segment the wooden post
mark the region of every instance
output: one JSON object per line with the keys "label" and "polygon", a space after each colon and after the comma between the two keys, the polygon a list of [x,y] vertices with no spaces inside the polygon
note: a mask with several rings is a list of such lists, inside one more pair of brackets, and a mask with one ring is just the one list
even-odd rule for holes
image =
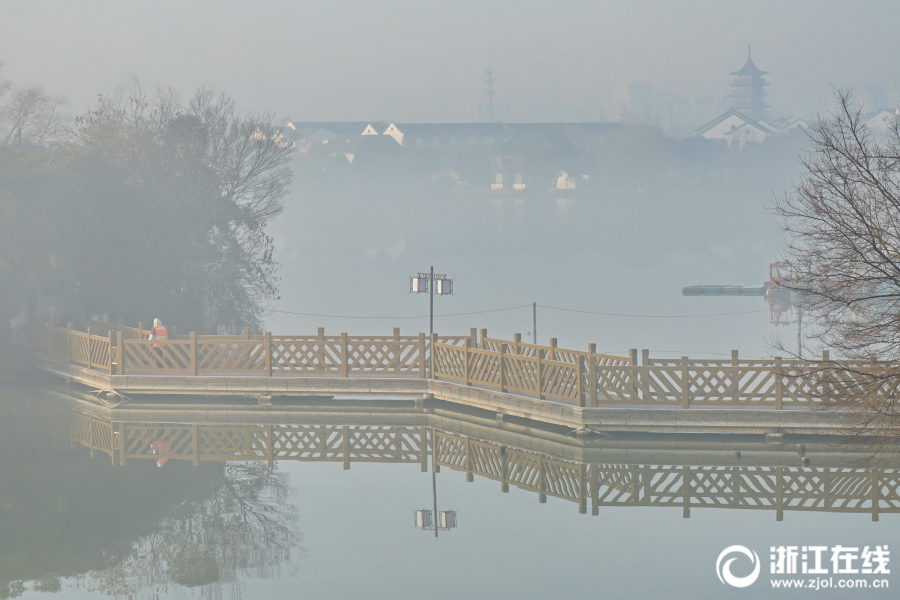
{"label": "wooden post", "polygon": [[589,356],[588,371],[588,407],[598,407],[598,376],[597,369],[596,344],[592,343],[588,345]]}
{"label": "wooden post", "polygon": [[588,491],[587,472],[587,465],[583,463],[580,465],[579,480],[578,503],[579,507],[578,510],[579,514],[586,514],[587,510],[587,495]]}
{"label": "wooden post", "polygon": [[481,331],[481,343],[480,347],[481,349],[485,349],[487,348],[486,344],[485,339],[487,336],[487,329],[482,328]]}
{"label": "wooden post", "polygon": [[508,452],[506,446],[501,446],[499,451],[500,455],[501,471],[501,493],[509,493],[508,474]]}
{"label": "wooden post", "polygon": [[469,482],[474,482],[472,462],[473,463],[471,447],[471,439],[467,437],[465,439],[465,453],[466,481]]}
{"label": "wooden post", "polygon": [[399,365],[399,358],[401,353],[400,338],[400,328],[394,326],[393,331],[393,349],[391,357],[390,369],[396,371]]}
{"label": "wooden post", "polygon": [[275,454],[274,441],[274,430],[272,425],[268,425],[266,428],[267,454],[267,465],[270,469],[274,468],[274,458]]}
{"label": "wooden post", "polygon": [[121,424],[120,422],[119,447],[119,466],[126,466],[127,454],[127,446],[126,425],[123,421]]}
{"label": "wooden post", "polygon": [[140,332],[140,337],[143,338],[144,323],[143,322],[139,322],[138,324],[138,328]]}
{"label": "wooden post", "polygon": [[682,403],[681,401],[682,408],[686,409],[690,407],[691,396],[690,391],[691,384],[689,376],[688,360],[688,356],[681,356],[681,363],[682,387]]}
{"label": "wooden post", "polygon": [[[639,400],[638,388],[635,384],[638,378],[638,376],[635,369],[631,369],[629,378],[632,384],[630,388],[631,394],[630,400],[633,402]],[[638,366],[637,349],[629,349],[630,366],[634,367]]]}
{"label": "wooden post", "polygon": [[784,471],[783,467],[777,467],[776,470],[776,521],[780,522],[783,521],[783,500],[784,478]]}
{"label": "wooden post", "polygon": [[272,337],[271,332],[264,332],[264,342],[265,364],[265,377],[272,377],[272,343],[271,339]]}
{"label": "wooden post", "polygon": [[682,466],[682,490],[683,498],[682,502],[683,510],[683,518],[690,518],[691,495],[692,479],[692,471],[690,466]]}
{"label": "wooden post", "polygon": [[340,354],[342,363],[341,364],[341,377],[349,377],[349,355],[348,336],[347,332],[341,332],[341,345]]}
{"label": "wooden post", "polygon": [[108,366],[108,371],[110,375],[116,374],[114,356],[116,352],[116,334],[114,330],[110,329],[107,333],[109,341]]}
{"label": "wooden post", "polygon": [[438,370],[437,369],[437,359],[436,357],[437,353],[438,333],[432,333],[431,335],[430,348],[429,352],[430,356],[430,375],[431,379],[437,379]]}
{"label": "wooden post", "polygon": [[499,384],[501,392],[506,392],[505,360],[505,356],[506,344],[501,341],[498,353]]}
{"label": "wooden post", "polygon": [[319,327],[317,331],[317,340],[319,340],[316,351],[317,367],[318,370],[325,370],[324,357],[324,349],[323,347],[325,336],[323,327]]}
{"label": "wooden post", "polygon": [[739,386],[740,382],[739,363],[738,350],[731,350],[731,357],[732,368],[731,379],[731,390],[732,400],[736,402],[740,400],[740,391]]}
{"label": "wooden post", "polygon": [[600,466],[597,464],[592,464],[590,468],[590,479],[592,512],[591,512],[592,516],[598,516],[600,503],[599,494],[599,470]]}
{"label": "wooden post", "polygon": [[342,429],[342,442],[343,464],[343,470],[349,470],[351,461],[350,450],[350,430],[349,426],[344,426]]}
{"label": "wooden post", "polygon": [[539,457],[538,484],[538,498],[540,504],[546,503],[547,500],[545,492],[546,488],[546,482],[545,465],[544,456],[542,453]]}
{"label": "wooden post", "polygon": [[125,349],[123,341],[123,334],[121,330],[116,330],[116,341],[117,353],[116,351],[117,366],[116,371],[118,375],[125,375]]}
{"label": "wooden post", "polygon": [[775,410],[782,410],[783,406],[782,365],[782,357],[775,357]]}
{"label": "wooden post", "polygon": [[872,469],[872,484],[871,482],[872,495],[871,501],[872,507],[872,514],[871,518],[873,522],[877,522],[879,520],[880,500],[880,492],[879,488],[880,484],[879,479],[879,469]]}
{"label": "wooden post", "polygon": [[87,337],[87,366],[90,370],[93,366],[92,361],[91,342],[92,328],[88,325],[86,329]]}
{"label": "wooden post", "polygon": [[521,334],[519,333],[515,333],[514,336],[515,352],[516,356],[521,354],[521,350],[520,346],[521,342]]}
{"label": "wooden post", "polygon": [[557,342],[557,338],[550,338],[549,343],[550,343],[549,354],[548,359],[553,361],[558,360],[556,354]]}
{"label": "wooden post", "polygon": [[536,390],[538,399],[545,399],[543,392],[543,367],[544,351],[542,348],[538,348],[536,352],[537,357],[536,368]]}
{"label": "wooden post", "polygon": [[190,369],[190,376],[198,376],[198,364],[197,345],[196,332],[191,331],[189,335]]}
{"label": "wooden post", "polygon": [[584,355],[578,354],[577,377],[577,391],[578,407],[586,407],[584,384],[584,379],[586,374],[585,357]]}
{"label": "wooden post", "polygon": [[248,327],[244,327],[242,333],[243,337],[246,341],[250,339],[250,331]]}
{"label": "wooden post", "polygon": [[[643,389],[644,387],[650,379],[649,368],[646,373],[641,371],[637,371],[636,378],[638,382],[639,389],[643,390],[642,395],[643,394],[645,398],[648,396],[648,390],[652,387],[647,385],[647,390]],[[649,349],[641,349],[641,366],[648,367],[650,362],[649,355]]]}
{"label": "wooden post", "polygon": [[418,437],[420,444],[420,468],[421,472],[428,472],[428,429],[424,427],[417,428]]}
{"label": "wooden post", "polygon": [[478,335],[477,328],[470,328],[471,347],[476,348],[478,348]]}
{"label": "wooden post", "polygon": [[470,384],[469,366],[470,354],[470,346],[471,340],[467,338],[464,341],[464,360],[463,364],[464,368],[464,385],[469,386]]}
{"label": "wooden post", "polygon": [[111,462],[112,466],[117,466],[118,462],[118,454],[116,444],[117,437],[115,429],[116,425],[116,422],[110,422],[110,450]]}
{"label": "wooden post", "polygon": [[431,427],[430,433],[432,456],[432,471],[435,473],[440,473],[440,468],[439,461],[440,443],[437,437],[437,433],[435,429]]}
{"label": "wooden post", "polygon": [[193,466],[199,466],[199,433],[198,426],[196,423],[191,425],[192,453],[192,458]]}
{"label": "wooden post", "polygon": [[420,332],[418,335],[419,369],[421,379],[427,379],[426,345],[424,332]]}

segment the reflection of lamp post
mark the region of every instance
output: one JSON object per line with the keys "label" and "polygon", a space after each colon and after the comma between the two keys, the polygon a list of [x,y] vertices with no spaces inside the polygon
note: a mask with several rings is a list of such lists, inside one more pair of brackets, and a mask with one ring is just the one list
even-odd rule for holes
{"label": "reflection of lamp post", "polygon": [[[433,502],[433,510],[421,509],[415,511],[415,526],[425,530],[434,530],[436,539],[437,539],[439,530],[448,531],[457,527],[457,519],[456,511],[451,510],[438,512],[437,508],[436,489],[436,449],[433,441],[432,450],[432,480]],[[432,520],[433,515],[437,516],[438,522]],[[435,440],[434,431],[432,428],[432,440]]]}
{"label": "reflection of lamp post", "polygon": [[433,330],[433,299],[435,294],[440,295],[452,295],[453,291],[453,280],[449,278],[444,274],[435,274],[432,266],[429,272],[418,272],[416,276],[410,278],[410,293],[429,293],[429,340]]}

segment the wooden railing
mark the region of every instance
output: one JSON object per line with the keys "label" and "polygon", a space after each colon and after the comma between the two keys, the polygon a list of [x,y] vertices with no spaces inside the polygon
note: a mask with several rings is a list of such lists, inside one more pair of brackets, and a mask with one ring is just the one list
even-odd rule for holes
{"label": "wooden railing", "polygon": [[833,398],[887,393],[891,390],[872,389],[871,369],[900,369],[900,365],[876,364],[844,361],[822,364],[804,361],[787,361],[777,357],[770,360],[739,360],[734,352],[731,360],[648,359],[645,352],[643,365],[638,365],[636,349],[627,358],[596,353],[592,344],[587,352],[557,348],[554,339],[549,346],[523,344],[517,335],[513,342],[483,337],[481,347],[473,347],[466,341],[462,346],[448,345],[434,339],[431,357],[433,378],[533,396],[537,398],[568,401],[583,407],[596,407],[602,405],[645,405],[685,408],[700,406],[733,406],[781,408],[824,403]]}
{"label": "wooden railing", "polygon": [[872,389],[872,369],[900,369],[900,365],[829,361],[826,365],[802,361],[740,359],[735,351],[730,360],[651,359],[645,350],[639,365],[637,349],[626,357],[597,353],[593,343],[584,351],[560,348],[553,338],[547,346],[523,343],[518,333],[511,341],[492,338],[473,329],[468,336],[403,336],[396,327],[390,336],[326,335],[323,327],[313,336],[250,335],[248,331],[232,336],[179,335],[173,326],[166,343],[147,339],[146,329],[89,320],[79,332],[71,322],[68,327],[36,326],[32,334],[34,349],[52,357],[116,374],[224,374],[269,376],[286,375],[404,377],[440,379],[538,398],[569,402],[585,408],[612,405],[687,408],[702,406],[733,406],[781,408],[820,404],[833,398],[888,393],[892,391]]}
{"label": "wooden railing", "polygon": [[[297,336],[250,335],[246,329],[243,335],[226,336],[189,334],[180,336],[174,327],[169,327],[169,338],[165,341],[147,339],[150,331],[107,322],[88,321],[84,331],[78,331],[72,322],[65,328],[49,325],[38,325],[32,328],[32,344],[34,349],[54,358],[106,371],[111,374],[248,374],[269,376],[286,374],[348,377],[352,375],[427,377],[429,339],[423,334],[404,337],[396,327],[390,336],[325,335],[324,328],[319,328],[317,335]],[[473,328],[468,336],[442,336],[439,340],[451,347],[470,342],[478,336]]]}

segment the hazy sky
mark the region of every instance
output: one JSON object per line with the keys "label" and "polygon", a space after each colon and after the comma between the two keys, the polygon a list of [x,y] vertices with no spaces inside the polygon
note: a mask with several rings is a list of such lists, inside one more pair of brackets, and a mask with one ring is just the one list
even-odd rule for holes
{"label": "hazy sky", "polygon": [[798,0],[710,1],[698,0],[564,1],[551,2],[462,0],[447,2],[405,0],[302,2],[284,0],[147,2],[100,0],[18,1],[0,0],[0,60],[6,63],[2,73],[20,83],[39,83],[70,98],[72,112],[84,111],[94,97],[135,75],[148,84],[171,85],[187,93],[203,83],[232,93],[244,108],[275,110],[299,120],[467,120],[467,107],[483,100],[483,72],[489,60],[496,70],[496,102],[509,105],[510,118],[563,120],[578,114],[599,118],[601,105],[610,113],[615,85],[641,80],[688,98],[728,93],[729,73],[743,66],[748,42],[753,44],[755,62],[770,73],[772,112],[810,114],[828,105],[830,85],[880,84],[889,88],[900,74],[900,55],[896,50],[896,29],[900,14],[897,0],[827,1]]}

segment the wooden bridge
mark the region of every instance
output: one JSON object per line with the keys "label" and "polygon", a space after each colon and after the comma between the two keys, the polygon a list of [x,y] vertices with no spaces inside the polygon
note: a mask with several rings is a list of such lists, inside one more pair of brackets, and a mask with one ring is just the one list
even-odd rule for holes
{"label": "wooden bridge", "polygon": [[[861,393],[860,374],[870,365],[843,363],[822,371],[802,361],[741,359],[735,350],[730,360],[651,359],[647,351],[631,350],[628,357],[598,354],[593,343],[584,351],[560,348],[553,338],[547,346],[523,343],[518,333],[512,340],[496,339],[474,329],[466,336],[402,336],[398,328],[389,336],[326,335],[322,328],[313,336],[249,335],[222,336],[180,335],[173,326],[164,347],[156,348],[145,329],[97,321],[87,321],[64,328],[38,325],[32,329],[32,346],[44,359],[44,368],[86,385],[123,395],[163,394],[257,396],[263,404],[275,396],[433,396],[511,416],[607,430],[675,431],[679,428],[772,433],[846,430],[853,422],[853,415],[790,410],[822,405],[835,396]],[[651,407],[677,409],[670,411],[627,410]],[[737,412],[716,409],[753,409]]]}
{"label": "wooden bridge", "polygon": [[[784,464],[798,459],[794,449],[780,452],[775,464],[759,464],[758,460],[772,460],[771,451],[742,442],[722,445],[722,457],[734,455],[733,448],[745,448],[744,465],[642,463],[601,461],[604,443],[592,448],[564,436],[556,436],[537,430],[503,431],[496,427],[469,424],[482,438],[463,434],[465,417],[422,413],[411,406],[405,411],[389,410],[378,415],[377,410],[364,418],[374,424],[347,425],[347,412],[334,411],[315,422],[269,423],[230,423],[226,424],[128,421],[129,411],[92,406],[84,402],[69,402],[70,406],[55,408],[49,422],[53,431],[96,454],[107,454],[115,466],[143,460],[185,461],[196,465],[205,461],[267,461],[271,467],[278,461],[335,462],[350,470],[352,463],[378,462],[417,465],[424,471],[445,467],[465,474],[468,482],[479,476],[499,482],[502,493],[513,487],[536,494],[542,504],[550,497],[573,502],[583,514],[589,505],[596,516],[601,507],[680,507],[687,518],[692,508],[721,508],[774,511],[780,521],[785,511],[814,511],[870,514],[875,521],[881,513],[900,513],[900,469],[870,469],[839,466],[808,468]],[[807,450],[818,465],[841,460],[824,447]],[[676,450],[667,457],[675,460],[698,454]],[[167,441],[166,455],[153,452],[162,440]],[[157,416],[163,418],[171,412],[159,409]],[[640,440],[631,444],[632,456]],[[712,449],[705,443],[706,457]]]}

